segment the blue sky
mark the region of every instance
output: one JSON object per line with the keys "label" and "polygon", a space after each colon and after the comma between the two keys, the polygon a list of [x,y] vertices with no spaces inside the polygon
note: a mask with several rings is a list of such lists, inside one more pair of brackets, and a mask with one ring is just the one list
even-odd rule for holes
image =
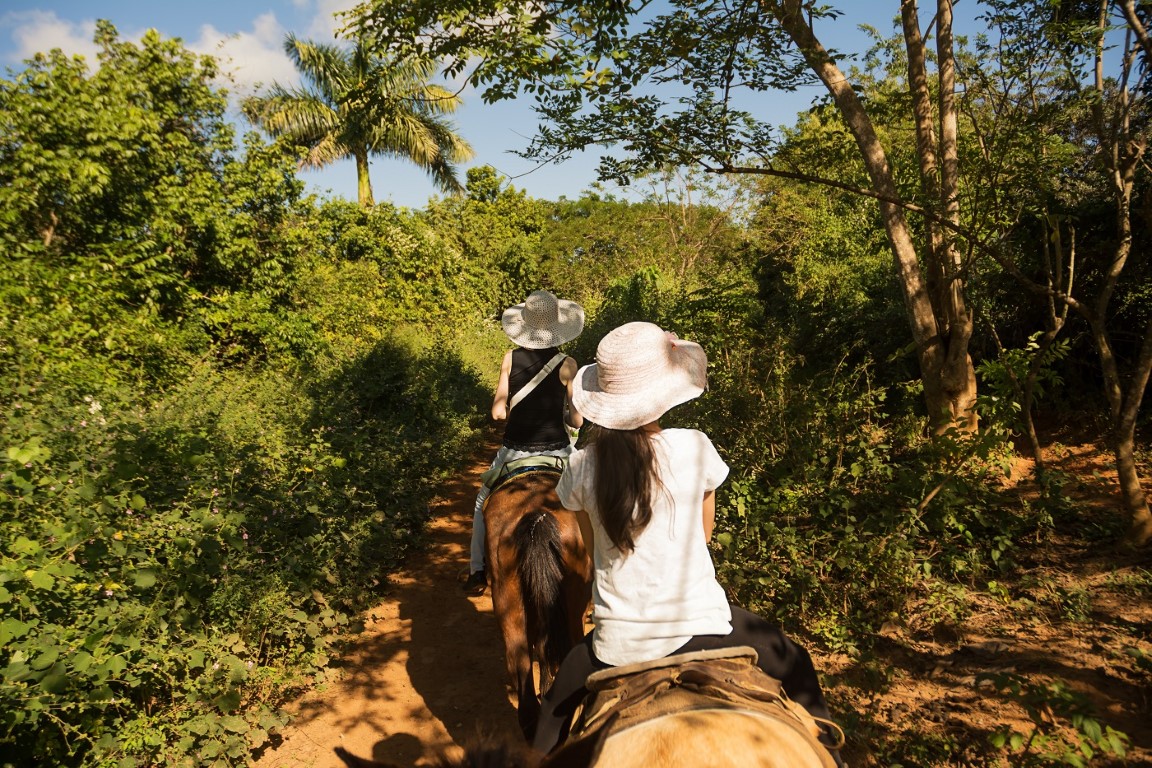
{"label": "blue sky", "polygon": [[[0,67],[19,70],[21,61],[36,52],[58,47],[70,53],[93,54],[92,35],[96,18],[112,20],[124,39],[136,40],[151,27],[168,37],[180,37],[190,49],[223,57],[232,75],[231,91],[241,94],[252,93],[259,83],[296,84],[296,72],[280,47],[287,32],[318,40],[331,40],[338,25],[332,14],[353,7],[355,0],[187,0],[178,3],[161,0],[0,0]],[[455,114],[456,127],[477,152],[470,165],[492,165],[518,187],[539,198],[577,197],[594,182],[598,153],[586,153],[561,164],[537,168],[510,151],[525,148],[537,122],[527,99],[486,106],[475,92],[464,91],[465,105]],[[845,8],[845,16],[816,30],[830,44],[844,51],[857,49],[865,43],[857,25],[867,22],[889,32],[889,20],[899,13],[899,0],[846,0],[833,4]],[[436,191],[422,171],[400,161],[379,158],[372,162],[372,182],[376,199],[410,207],[422,207]],[[355,200],[355,174],[351,159],[322,170],[301,172],[311,191]],[[821,91],[813,87],[794,94],[765,94],[765,113],[788,125]]]}

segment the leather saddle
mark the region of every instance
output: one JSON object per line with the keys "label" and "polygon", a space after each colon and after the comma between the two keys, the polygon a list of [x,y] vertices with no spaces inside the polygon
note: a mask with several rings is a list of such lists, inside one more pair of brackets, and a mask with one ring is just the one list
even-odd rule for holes
{"label": "leather saddle", "polygon": [[611,668],[595,672],[587,680],[588,694],[570,732],[568,742],[594,737],[601,741],[627,729],[667,715],[689,711],[723,710],[764,715],[789,725],[809,742],[827,767],[835,768],[836,763],[819,739],[822,724],[826,725],[838,742],[833,749],[843,745],[843,732],[836,724],[826,721],[817,722],[804,708],[787,697],[779,682],[756,667],[757,653],[752,647],[738,646],[676,655],[644,663]]}

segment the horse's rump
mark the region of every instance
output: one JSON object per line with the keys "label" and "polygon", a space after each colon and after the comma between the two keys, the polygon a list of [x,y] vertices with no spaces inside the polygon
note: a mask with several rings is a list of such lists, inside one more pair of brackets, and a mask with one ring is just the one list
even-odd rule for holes
{"label": "horse's rump", "polygon": [[549,669],[556,669],[572,646],[571,639],[566,633],[549,632],[549,627],[564,627],[567,620],[566,606],[561,592],[565,571],[562,533],[554,516],[546,510],[540,509],[525,515],[513,531],[513,542],[520,556],[519,573],[525,608],[528,636],[539,644],[534,650],[534,656],[545,663]]}
{"label": "horse's rump", "polygon": [[820,727],[808,712],[787,697],[779,683],[755,666],[755,651],[749,648],[699,652],[662,660],[629,670],[624,668],[597,673],[589,681],[590,692],[565,746],[557,756],[556,766],[567,764],[560,753],[591,755],[587,764],[609,765],[620,768],[674,765],[747,766],[811,768],[835,768],[835,761],[819,740]]}
{"label": "horse's rump", "polygon": [[590,595],[591,564],[574,513],[564,509],[554,491],[560,474],[548,465],[535,471],[528,466],[503,481],[487,498],[484,510],[486,533],[486,554],[492,591],[493,607],[501,627],[510,681],[518,699],[518,715],[525,734],[532,733],[539,710],[533,665],[539,668],[541,691],[547,688],[560,661],[583,635],[583,617]]}

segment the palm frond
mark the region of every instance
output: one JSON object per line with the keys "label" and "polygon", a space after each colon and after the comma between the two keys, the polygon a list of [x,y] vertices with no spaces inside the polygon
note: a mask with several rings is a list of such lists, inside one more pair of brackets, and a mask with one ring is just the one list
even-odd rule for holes
{"label": "palm frond", "polygon": [[338,140],[334,135],[330,134],[311,147],[301,162],[302,167],[313,169],[318,169],[340,160],[354,156],[351,148]]}
{"label": "palm frond", "polygon": [[424,116],[411,112],[393,114],[390,120],[377,124],[369,137],[368,147],[372,153],[406,157],[422,167],[428,167],[440,153],[440,148],[436,140],[435,134],[431,131]]}
{"label": "palm frond", "polygon": [[340,100],[340,95],[355,85],[358,79],[351,63],[352,57],[349,51],[336,45],[303,40],[290,33],[285,38],[284,49],[297,69],[308,83],[320,93],[326,101],[335,104]]}
{"label": "palm frond", "polygon": [[451,125],[418,113],[397,114],[387,125],[377,125],[369,146],[371,153],[408,159],[429,173],[437,187],[446,192],[458,192],[462,187],[459,180],[456,164],[467,161],[474,156],[471,146],[455,133]]}
{"label": "palm frond", "polygon": [[244,114],[273,136],[286,138],[309,150],[301,165],[316,168],[356,154],[354,148],[367,149],[369,154],[406,158],[426,170],[439,189],[452,193],[462,190],[456,165],[474,157],[472,149],[443,116],[454,112],[462,103],[460,98],[445,87],[428,82],[436,75],[436,64],[428,60],[394,61],[375,54],[360,40],[348,47],[314,42],[287,35],[283,48],[301,74],[303,83],[301,88],[287,88],[274,84],[264,96],[247,100],[243,105]]}
{"label": "palm frond", "polygon": [[286,92],[279,95],[265,99],[260,111],[260,125],[274,137],[285,137],[304,145],[311,146],[320,141],[326,136],[341,131],[341,117],[330,106],[311,94],[300,92]]}
{"label": "palm frond", "polygon": [[452,114],[463,104],[463,100],[456,94],[440,86],[434,85],[427,85],[419,93],[414,93],[413,97],[434,114]]}

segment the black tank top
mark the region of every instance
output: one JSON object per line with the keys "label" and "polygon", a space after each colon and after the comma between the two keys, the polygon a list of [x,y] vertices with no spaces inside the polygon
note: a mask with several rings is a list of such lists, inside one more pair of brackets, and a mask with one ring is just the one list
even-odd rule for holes
{"label": "black tank top", "polygon": [[[562,449],[568,445],[568,437],[563,425],[563,409],[566,397],[566,387],[560,382],[560,364],[556,366],[509,414],[502,445],[514,450],[529,451],[549,451]],[[512,364],[509,379],[509,399],[521,390],[545,365],[558,352],[555,347],[537,350],[518,348],[512,351]]]}

